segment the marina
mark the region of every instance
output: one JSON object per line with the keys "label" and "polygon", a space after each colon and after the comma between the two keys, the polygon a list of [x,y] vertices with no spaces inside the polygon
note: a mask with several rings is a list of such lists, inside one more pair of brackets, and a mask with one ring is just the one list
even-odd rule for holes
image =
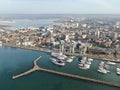
{"label": "marina", "polygon": [[[12,59],[10,63],[9,61],[9,64],[6,63],[10,60],[4,57],[6,57],[7,56],[0,54],[1,59],[3,56],[4,58],[0,61],[3,61],[0,63],[4,63],[7,65],[2,66],[1,64],[1,67],[3,67],[0,71],[3,69],[4,70],[5,68],[5,73],[1,73],[1,79],[0,83],[4,83],[3,84],[0,88],[10,88],[10,87],[10,86],[14,85],[14,87],[11,87],[13,90],[15,90],[16,87],[19,87],[17,84],[23,85],[25,87],[20,86],[23,89],[21,90],[26,90],[23,88],[26,88],[30,90],[32,90],[33,88],[32,86],[30,89],[29,85],[34,86],[36,86],[34,89],[38,90],[38,89],[42,89],[47,90],[49,87],[49,90],[54,90],[50,88],[52,85],[53,89],[55,87],[55,83],[58,84],[59,84],[59,82],[63,83],[63,86],[65,87],[59,87],[63,90],[66,90],[66,88],[70,90],[72,90],[74,84],[78,88],[74,90],[78,90],[82,88],[89,89],[87,88],[94,90],[99,87],[99,89],[98,90],[104,89],[108,90],[112,90],[114,89],[118,90],[120,89],[116,87],[112,87],[108,85],[99,84],[86,81],[86,80],[77,79],[77,80],[73,78],[74,79],[67,79],[68,76],[63,77],[59,77],[59,75],[51,74],[44,72],[35,71],[33,70],[34,73],[31,72],[28,76],[25,72],[25,75],[27,76],[16,79],[13,80],[9,78],[14,77],[11,75],[16,75],[25,71],[29,70],[34,67],[32,63],[34,59],[40,55],[43,57],[41,59],[40,57],[39,63],[37,60],[37,65],[44,69],[56,71],[69,74],[75,75],[83,77],[90,78],[97,80],[114,83],[115,84],[119,84],[119,75],[116,75],[116,69],[113,75],[113,71],[111,71],[111,74],[109,74],[103,75],[97,72],[97,65],[98,63],[94,60],[89,70],[81,70],[77,67],[79,60],[78,61],[76,57],[72,63],[69,63],[63,67],[59,67],[51,63],[50,60],[51,56],[47,53],[28,50],[6,47],[2,47],[0,51],[0,53],[6,53]],[[47,83],[49,83],[48,87],[45,87],[44,82]],[[17,58],[17,60],[15,57],[14,59],[14,52]],[[70,84],[67,86],[64,85],[68,83]],[[9,85],[8,86],[8,87],[5,87],[5,84]],[[114,79],[110,78],[112,75]],[[29,55],[31,57],[26,57]],[[88,75],[89,72],[89,77]],[[51,82],[52,79],[52,84]],[[10,67],[8,68],[6,67]],[[38,83],[39,81],[39,85]],[[22,58],[23,57],[25,58]],[[15,85],[14,84],[15,82]]]}
{"label": "marina", "polygon": [[84,80],[96,83],[101,84],[107,85],[115,87],[119,87],[120,89],[120,85],[119,84],[115,84],[108,82],[97,80],[89,78],[83,77],[76,75],[65,73],[52,70],[41,68],[37,65],[37,61],[41,58],[41,56],[39,57],[38,58],[34,60],[34,64],[33,68],[23,73],[12,77],[14,79],[15,79],[28,74],[38,70],[41,71],[42,71],[55,74],[64,76],[73,78],[77,79]]}

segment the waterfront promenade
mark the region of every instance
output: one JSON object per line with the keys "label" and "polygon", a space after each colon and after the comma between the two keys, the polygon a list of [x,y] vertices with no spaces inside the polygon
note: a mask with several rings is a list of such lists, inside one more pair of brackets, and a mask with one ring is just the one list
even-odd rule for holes
{"label": "waterfront promenade", "polygon": [[53,70],[51,70],[39,67],[37,64],[37,61],[40,60],[41,56],[38,57],[38,58],[34,60],[34,64],[33,68],[25,72],[12,77],[12,79],[16,79],[23,76],[27,75],[35,71],[42,71],[50,73],[59,75],[69,77],[74,79],[78,79],[92,82],[96,83],[110,86],[115,87],[119,87],[120,89],[120,84],[113,84],[115,83],[107,82],[103,81],[90,78],[84,77],[77,75],[70,74],[57,71]]}
{"label": "waterfront promenade", "polygon": [[[99,55],[95,54],[97,55],[93,54],[86,54],[72,53],[64,52],[65,55],[71,55],[81,57],[86,56],[84,57],[92,58],[96,60],[110,61],[116,62],[120,62],[120,56],[119,54],[117,58],[116,58],[112,55],[103,55],[105,54],[100,55],[99,53]],[[4,46],[8,47],[19,48],[29,50],[41,51],[49,53],[53,52],[57,52],[57,50],[50,50],[45,48],[31,47],[20,46],[12,45],[4,44]]]}

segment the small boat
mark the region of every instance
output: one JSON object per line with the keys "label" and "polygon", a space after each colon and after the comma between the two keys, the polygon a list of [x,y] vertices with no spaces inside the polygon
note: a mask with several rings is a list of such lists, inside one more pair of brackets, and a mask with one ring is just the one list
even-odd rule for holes
{"label": "small boat", "polygon": [[87,70],[88,68],[89,70],[90,66],[89,64],[85,64],[84,66]]}
{"label": "small boat", "polygon": [[73,61],[73,59],[72,58],[68,58],[67,57],[66,62],[70,62],[69,63]]}
{"label": "small boat", "polygon": [[116,68],[117,75],[120,75],[120,68]]}
{"label": "small boat", "polygon": [[66,57],[58,56],[57,59],[64,60],[65,58]]}
{"label": "small boat", "polygon": [[98,69],[97,71],[104,74],[107,74],[107,71],[104,69]]}
{"label": "small boat", "polygon": [[76,57],[74,56],[69,57],[72,59],[73,59]]}
{"label": "small boat", "polygon": [[87,70],[88,69],[90,69],[90,65],[86,64],[78,64],[79,66],[79,68]]}
{"label": "small boat", "polygon": [[87,70],[88,69],[90,69],[91,61],[93,59],[89,59],[88,61],[87,57],[82,57],[82,59],[79,63],[78,66],[79,64],[79,68]]}
{"label": "small boat", "polygon": [[52,51],[51,56],[56,57],[60,54],[58,53],[53,52]]}
{"label": "small boat", "polygon": [[88,61],[93,61],[93,59],[92,58],[88,58]]}
{"label": "small boat", "polygon": [[104,66],[104,63],[106,62],[102,61],[101,61],[99,65],[100,66]]}
{"label": "small boat", "polygon": [[91,61],[87,61],[86,63],[90,65],[91,65]]}
{"label": "small boat", "polygon": [[83,67],[85,65],[81,63],[77,64],[81,67]]}
{"label": "small boat", "polygon": [[61,60],[53,58],[50,58],[52,63],[60,66],[64,66],[65,64],[66,63]]}
{"label": "small boat", "polygon": [[83,65],[86,61],[85,60],[81,60],[80,64],[81,63],[83,63]]}
{"label": "small boat", "polygon": [[97,71],[101,73],[106,74],[109,72],[110,72],[109,69],[110,68],[109,65],[103,63],[105,62],[101,61],[98,67],[98,70]]}
{"label": "small boat", "polygon": [[117,63],[113,62],[108,61],[107,64],[113,65],[117,65],[115,64]]}

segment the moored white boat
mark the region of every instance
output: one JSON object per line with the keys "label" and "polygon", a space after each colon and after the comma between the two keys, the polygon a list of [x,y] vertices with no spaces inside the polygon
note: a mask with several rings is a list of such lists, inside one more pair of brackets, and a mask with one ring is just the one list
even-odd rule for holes
{"label": "moored white boat", "polygon": [[101,73],[106,74],[109,72],[110,72],[109,69],[109,65],[105,64],[105,62],[101,61],[98,67],[98,70],[97,71]]}
{"label": "moored white boat", "polygon": [[53,52],[52,51],[51,56],[52,56],[59,59],[66,59],[67,57],[67,56],[62,54],[62,52],[59,53]]}
{"label": "moored white boat", "polygon": [[84,69],[86,70],[90,68],[90,65],[86,64],[79,64],[79,68]]}
{"label": "moored white boat", "polygon": [[88,61],[93,61],[93,59],[92,58],[88,58]]}
{"label": "moored white boat", "polygon": [[104,66],[104,61],[101,61],[99,65],[100,66]]}
{"label": "moored white boat", "polygon": [[87,57],[82,57],[82,59],[79,63],[78,66],[79,64],[79,68],[87,70],[88,69],[90,69],[91,63],[92,58],[91,60],[89,59],[88,61]]}
{"label": "moored white boat", "polygon": [[66,62],[70,62],[69,63],[73,61],[73,59],[69,58],[68,59],[67,57]]}
{"label": "moored white boat", "polygon": [[66,63],[61,60],[58,60],[54,58],[50,58],[52,63],[60,66],[64,66],[65,64]]}
{"label": "moored white boat", "polygon": [[120,75],[120,68],[116,68],[116,71],[117,75]]}
{"label": "moored white boat", "polygon": [[98,69],[97,71],[104,74],[107,74],[107,71],[104,69]]}
{"label": "moored white boat", "polygon": [[113,65],[117,65],[115,64],[117,63],[113,62],[108,61],[107,64]]}
{"label": "moored white boat", "polygon": [[53,52],[52,51],[51,56],[56,57],[60,54],[58,53]]}

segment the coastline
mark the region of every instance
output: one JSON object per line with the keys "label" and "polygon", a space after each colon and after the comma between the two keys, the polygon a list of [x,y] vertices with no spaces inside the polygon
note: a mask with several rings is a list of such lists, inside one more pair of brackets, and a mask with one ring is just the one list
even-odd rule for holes
{"label": "coastline", "polygon": [[[21,49],[30,50],[34,50],[31,48],[25,48],[21,47]],[[37,50],[36,48],[33,49],[36,51],[40,51],[41,50]],[[14,48],[18,48],[19,47],[15,47],[11,46]]]}
{"label": "coastline", "polygon": [[[79,57],[83,57],[84,56],[90,58],[92,58],[98,60],[106,61],[110,61],[118,63],[120,63],[120,57],[119,59],[108,55],[95,55],[87,54],[83,55],[75,53],[74,54],[65,52],[62,54],[69,55],[73,55]],[[4,43],[3,46],[8,47],[14,48],[18,48],[26,50],[29,50],[43,52],[48,53],[55,52],[55,50],[49,50],[45,48],[33,47],[23,46],[19,46],[7,44]]]}

